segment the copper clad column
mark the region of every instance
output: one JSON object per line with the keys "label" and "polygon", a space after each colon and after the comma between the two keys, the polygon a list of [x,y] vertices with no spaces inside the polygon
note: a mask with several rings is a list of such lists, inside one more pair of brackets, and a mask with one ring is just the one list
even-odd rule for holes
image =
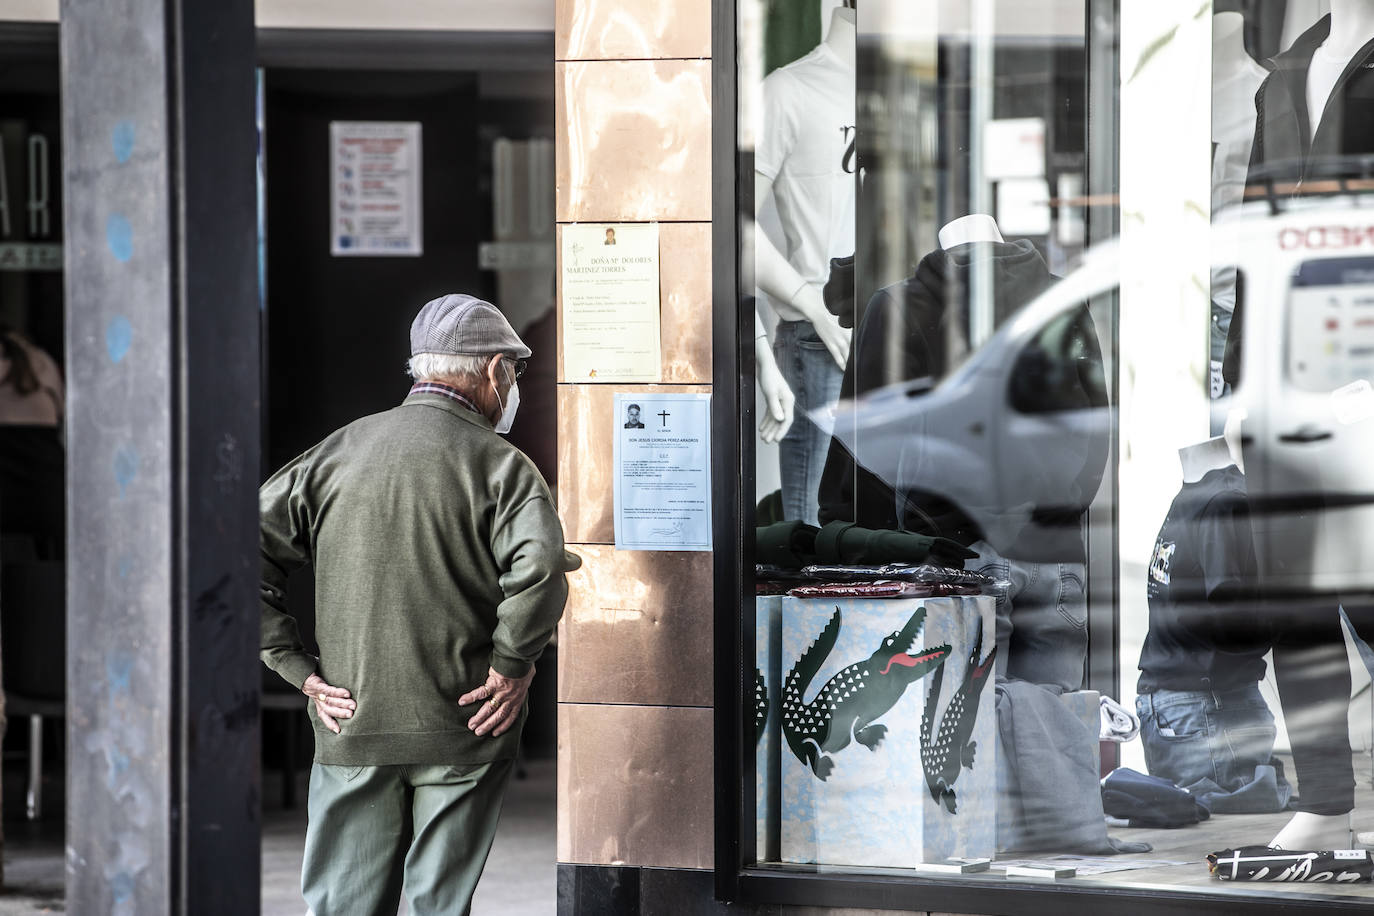
{"label": "copper clad column", "polygon": [[259,909],[257,516],[259,365],[259,312],[255,265],[254,11],[251,0],[63,0],[61,13],[68,413],[68,742],[67,911],[85,914],[255,914]]}
{"label": "copper clad column", "polygon": [[[657,223],[659,233],[661,374],[657,384],[609,384],[559,371],[559,506],[570,548],[583,556],[583,568],[570,577],[571,593],[559,633],[559,811],[560,913],[609,912],[622,902],[656,913],[683,909],[682,880],[710,899],[713,858],[713,553],[614,549],[613,444],[615,394],[709,393],[713,391],[711,6],[708,0],[557,0],[555,38],[557,216],[560,238],[572,223]],[[615,875],[616,899],[596,895],[605,875]]]}

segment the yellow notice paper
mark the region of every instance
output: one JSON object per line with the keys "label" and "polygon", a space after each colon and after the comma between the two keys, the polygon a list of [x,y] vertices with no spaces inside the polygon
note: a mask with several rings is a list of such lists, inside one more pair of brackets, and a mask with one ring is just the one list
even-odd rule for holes
{"label": "yellow notice paper", "polygon": [[579,224],[563,226],[561,260],[563,374],[566,381],[661,382],[659,233],[657,224]]}

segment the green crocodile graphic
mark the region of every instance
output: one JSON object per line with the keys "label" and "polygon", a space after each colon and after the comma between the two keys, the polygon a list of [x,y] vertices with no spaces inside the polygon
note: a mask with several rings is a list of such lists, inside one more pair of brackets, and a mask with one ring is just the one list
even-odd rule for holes
{"label": "green crocodile graphic", "polygon": [[945,671],[943,665],[933,676],[927,686],[928,695],[920,729],[921,757],[927,785],[933,799],[943,804],[950,814],[956,813],[956,798],[953,786],[964,766],[972,770],[977,742],[971,739],[984,686],[992,672],[996,651],[995,644],[986,658],[979,662],[983,635],[983,621],[979,618],[974,643],[962,685],[953,693],[935,732],[935,713]]}
{"label": "green crocodile graphic", "polygon": [[901,630],[891,633],[868,659],[849,665],[829,680],[810,703],[803,702],[804,694],[836,644],[843,618],[838,606],[827,625],[790,671],[784,685],[782,730],[793,753],[822,781],[828,778],[835,764],[830,756],[848,746],[851,738],[874,751],[885,737],[888,728],[874,721],[894,706],[910,684],[944,664],[951,650],[949,645],[911,652],[925,621],[925,607],[918,608]]}

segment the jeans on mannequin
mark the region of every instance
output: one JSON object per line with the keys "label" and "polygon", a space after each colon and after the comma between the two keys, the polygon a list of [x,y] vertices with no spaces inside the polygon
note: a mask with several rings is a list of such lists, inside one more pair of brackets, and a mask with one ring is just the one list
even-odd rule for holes
{"label": "jeans on mannequin", "polygon": [[1292,791],[1272,757],[1276,731],[1273,716],[1255,683],[1224,691],[1178,690],[1161,689],[1137,697],[1136,706],[1141,722],[1141,736],[1148,773],[1188,789],[1213,813],[1268,813],[1285,809]]}
{"label": "jeans on mannequin", "polygon": [[785,518],[814,525],[818,523],[818,494],[821,478],[831,439],[831,431],[817,426],[810,418],[809,411],[833,405],[839,397],[843,373],[809,321],[780,321],[776,328],[773,345],[779,369],[795,397],[794,422],[779,445],[780,477]]}

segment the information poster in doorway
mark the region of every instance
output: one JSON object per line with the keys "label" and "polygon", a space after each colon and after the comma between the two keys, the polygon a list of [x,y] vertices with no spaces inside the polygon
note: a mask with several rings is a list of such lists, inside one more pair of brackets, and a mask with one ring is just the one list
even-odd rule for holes
{"label": "information poster in doorway", "polygon": [[576,224],[562,227],[561,263],[562,349],[564,379],[568,381],[661,382],[659,233],[657,224]]}
{"label": "information poster in doorway", "polygon": [[337,122],[330,123],[331,215],[331,251],[334,256],[420,256],[423,252],[421,124],[417,122]]}

